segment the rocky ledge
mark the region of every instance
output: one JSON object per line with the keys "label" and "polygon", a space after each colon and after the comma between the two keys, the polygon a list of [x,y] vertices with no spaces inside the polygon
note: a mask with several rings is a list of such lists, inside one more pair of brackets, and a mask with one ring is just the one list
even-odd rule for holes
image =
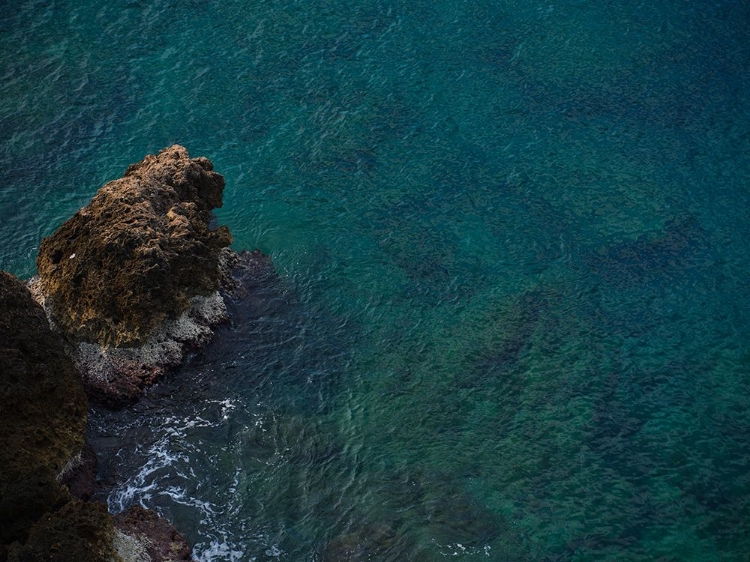
{"label": "rocky ledge", "polygon": [[[185,540],[155,513],[135,508],[115,518],[107,512],[106,504],[83,500],[90,492],[85,482],[93,482],[91,452],[84,449],[84,435],[88,406],[81,379],[66,351],[62,337],[50,329],[44,310],[36,303],[23,283],[5,272],[0,272],[0,378],[0,561],[150,562],[189,559],[190,550]],[[140,520],[148,521],[148,525],[135,525]],[[148,555],[135,557],[134,552]]]}
{"label": "rocky ledge", "polygon": [[185,354],[210,342],[214,327],[228,318],[227,309],[219,288],[231,285],[230,267],[239,257],[227,247],[233,239],[227,227],[211,228],[213,208],[221,207],[224,178],[213,170],[213,165],[207,158],[190,158],[185,148],[175,145],[130,166],[122,178],[104,185],[89,203],[41,243],[37,263],[39,274],[30,284],[31,291],[46,310],[51,324],[71,342],[73,359],[83,378],[87,394],[93,401],[115,408],[131,404],[164,373],[180,365]]}

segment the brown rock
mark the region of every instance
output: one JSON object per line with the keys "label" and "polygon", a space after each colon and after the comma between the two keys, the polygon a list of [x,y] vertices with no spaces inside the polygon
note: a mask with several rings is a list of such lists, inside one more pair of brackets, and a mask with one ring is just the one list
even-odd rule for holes
{"label": "brown rock", "polygon": [[29,292],[19,280],[4,272],[0,272],[0,398],[0,544],[25,539],[32,524],[47,511],[59,508],[69,497],[66,490],[60,488],[56,479],[68,463],[77,456],[83,446],[87,404],[79,376],[72,362],[65,352],[61,338],[50,330],[43,309],[33,301]]}
{"label": "brown rock", "polygon": [[224,181],[206,158],[190,159],[185,148],[175,145],[130,166],[123,177],[103,186],[89,204],[67,221],[51,236],[42,241],[37,262],[45,304],[55,324],[74,340],[92,342],[105,346],[130,346],[144,343],[166,319],[174,319],[187,310],[193,297],[211,295],[220,286],[219,251],[231,243],[231,235],[226,227],[210,230],[211,209],[221,206]]}
{"label": "brown rock", "polygon": [[64,505],[60,510],[44,515],[31,530],[29,537],[24,545],[16,544],[9,548],[8,562],[123,562],[114,549],[114,528],[112,516],[107,512],[106,504],[73,500]]}
{"label": "brown rock", "polygon": [[104,505],[72,500],[68,488],[59,481],[72,471],[68,468],[82,463],[80,454],[84,442],[87,404],[80,378],[70,358],[66,355],[62,338],[51,330],[44,312],[21,282],[5,272],[0,272],[0,366],[0,559],[25,562],[50,561],[102,562],[119,560],[113,548],[114,524]]}
{"label": "brown rock", "polygon": [[[168,522],[153,511],[145,509],[140,506],[133,506],[128,511],[115,516],[115,526],[118,531],[130,539],[131,545],[134,541],[138,545],[137,550],[144,551],[152,561],[173,562],[191,560],[191,550],[185,538],[172,527]],[[121,549],[123,554],[126,549]]]}

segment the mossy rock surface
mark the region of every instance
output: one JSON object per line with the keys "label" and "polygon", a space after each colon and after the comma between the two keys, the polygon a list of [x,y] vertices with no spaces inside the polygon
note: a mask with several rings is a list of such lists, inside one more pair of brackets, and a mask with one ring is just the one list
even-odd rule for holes
{"label": "mossy rock surface", "polygon": [[123,562],[116,552],[113,545],[114,529],[113,518],[107,511],[106,504],[75,500],[68,503],[56,512],[47,514],[41,518],[31,530],[27,541],[23,546],[16,544],[9,549],[8,562]]}
{"label": "mossy rock surface", "polygon": [[142,344],[164,320],[177,317],[187,308],[192,297],[214,293],[220,286],[219,253],[233,241],[227,227],[210,228],[211,210],[221,206],[224,181],[207,158],[190,159],[186,148],[174,145],[129,167],[122,178],[108,183],[99,190],[88,206],[84,207],[41,243],[37,263],[46,304],[56,324],[73,339],[102,345],[127,346]]}
{"label": "mossy rock surface", "polygon": [[62,339],[50,329],[44,311],[32,298],[25,285],[12,275],[0,271],[0,355],[0,483],[0,543],[24,540],[29,528],[44,512],[56,509],[68,500],[67,490],[58,486],[57,477],[69,461],[81,451],[84,441],[84,432],[88,406],[79,375],[64,349]]}

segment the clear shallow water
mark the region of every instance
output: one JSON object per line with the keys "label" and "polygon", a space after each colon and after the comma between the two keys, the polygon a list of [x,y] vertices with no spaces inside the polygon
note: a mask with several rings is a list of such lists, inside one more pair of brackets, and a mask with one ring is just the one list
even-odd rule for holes
{"label": "clear shallow water", "polygon": [[124,2],[106,6],[91,2],[24,2],[0,15],[0,159],[7,173],[0,187],[0,267],[22,276],[33,275],[37,243],[129,164],[175,141],[211,159],[228,181],[219,221],[231,227],[237,249],[258,247],[272,256],[281,277],[237,313],[243,320],[175,378],[160,385],[131,413],[94,412],[91,431],[99,446],[117,456],[103,467],[113,510],[137,501],[162,512],[190,537],[200,560],[701,560],[745,560],[750,549],[750,381],[749,324],[750,58],[748,2],[347,2],[322,0],[303,2]]}

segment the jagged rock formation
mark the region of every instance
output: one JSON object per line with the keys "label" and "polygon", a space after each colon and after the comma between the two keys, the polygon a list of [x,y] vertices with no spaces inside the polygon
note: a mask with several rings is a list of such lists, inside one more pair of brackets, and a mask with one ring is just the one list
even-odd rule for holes
{"label": "jagged rock formation", "polygon": [[226,227],[210,230],[211,210],[221,206],[224,181],[207,158],[190,159],[184,147],[175,145],[130,166],[123,177],[103,186],[88,205],[79,211],[41,244],[37,264],[47,305],[53,320],[65,333],[74,338],[104,345],[122,346],[144,343],[164,320],[177,317],[189,307],[191,298],[213,294],[220,285],[219,250],[231,244],[231,235]]}
{"label": "jagged rock formation", "polygon": [[45,307],[52,323],[73,342],[77,349],[73,354],[90,398],[111,407],[120,407],[136,401],[142,392],[166,371],[179,366],[185,353],[201,346],[211,339],[213,326],[227,319],[226,305],[218,292],[222,276],[220,261],[232,239],[227,227],[210,228],[211,210],[221,205],[224,180],[205,157],[190,159],[185,148],[175,145],[130,166],[121,179],[110,182],[100,189],[89,205],[79,211],[41,244],[37,264],[40,276],[31,285],[32,291]]}

